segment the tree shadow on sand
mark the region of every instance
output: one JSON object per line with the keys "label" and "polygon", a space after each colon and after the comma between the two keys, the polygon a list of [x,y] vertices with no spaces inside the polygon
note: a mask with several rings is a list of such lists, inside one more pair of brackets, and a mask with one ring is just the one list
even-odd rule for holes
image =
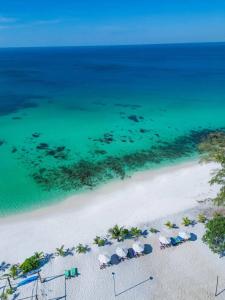
{"label": "tree shadow on sand", "polygon": [[10,266],[10,264],[3,261],[0,265],[0,271],[5,272]]}

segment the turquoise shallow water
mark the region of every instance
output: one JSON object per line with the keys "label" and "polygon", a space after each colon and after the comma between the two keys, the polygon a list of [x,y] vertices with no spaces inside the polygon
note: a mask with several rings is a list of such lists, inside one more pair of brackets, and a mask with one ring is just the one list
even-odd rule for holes
{"label": "turquoise shallow water", "polygon": [[225,44],[179,45],[64,48],[0,49],[0,215],[18,212],[49,204],[72,193],[84,191],[113,178],[123,178],[134,171],[178,162],[197,156],[197,143],[210,131],[225,128]]}

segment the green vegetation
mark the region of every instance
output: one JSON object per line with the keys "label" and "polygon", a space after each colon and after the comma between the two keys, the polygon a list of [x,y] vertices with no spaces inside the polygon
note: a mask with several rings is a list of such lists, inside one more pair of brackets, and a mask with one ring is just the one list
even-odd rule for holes
{"label": "green vegetation", "polygon": [[137,238],[141,236],[142,232],[142,230],[136,227],[132,227],[129,232],[132,237]]}
{"label": "green vegetation", "polygon": [[14,280],[16,278],[19,272],[19,268],[18,265],[15,264],[11,266],[9,270],[9,276],[13,278]]}
{"label": "green vegetation", "polygon": [[106,242],[106,239],[104,238],[102,238],[98,236],[96,236],[94,240],[94,244],[95,244],[99,247],[105,246]]}
{"label": "green vegetation", "polygon": [[20,265],[20,269],[23,273],[24,274],[25,274],[34,270],[38,269],[40,266],[40,258],[35,255],[32,256],[28,258]]}
{"label": "green vegetation", "polygon": [[7,296],[8,295],[12,295],[14,293],[14,289],[12,288],[8,288],[6,291]]}
{"label": "green vegetation", "polygon": [[176,227],[176,226],[177,225],[171,222],[172,221],[168,221],[164,224],[167,228],[172,229]]}
{"label": "green vegetation", "polygon": [[150,232],[155,234],[159,232],[156,228],[151,227],[149,230]]}
{"label": "green vegetation", "polygon": [[198,222],[201,223],[205,223],[207,220],[206,216],[204,214],[200,213],[198,216]]}
{"label": "green vegetation", "polygon": [[75,248],[77,253],[79,253],[79,254],[88,252],[89,248],[87,245],[84,245],[80,244]]}
{"label": "green vegetation", "polygon": [[66,252],[64,249],[64,245],[62,245],[58,248],[56,248],[56,255],[64,257],[62,256],[65,256]]}
{"label": "green vegetation", "polygon": [[36,258],[40,260],[44,258],[44,253],[42,252],[35,252],[34,254]]}
{"label": "green vegetation", "polygon": [[213,214],[213,218],[214,217],[222,216],[221,212],[217,211],[216,210]]}
{"label": "green vegetation", "polygon": [[0,299],[3,300],[8,300],[8,294],[5,292],[4,292],[0,295]]}
{"label": "green vegetation", "polygon": [[123,241],[126,237],[127,236],[129,235],[129,230],[123,227],[118,227],[120,226],[116,225],[114,227],[109,229],[108,231],[111,236],[112,239],[116,239],[118,241]]}
{"label": "green vegetation", "polygon": [[225,217],[223,216],[216,216],[205,224],[206,231],[203,237],[203,241],[207,244],[212,251],[221,255],[225,252]]}
{"label": "green vegetation", "polygon": [[214,203],[219,206],[220,205],[224,205],[225,203],[225,133],[223,132],[213,132],[215,133],[210,133],[199,145],[199,150],[201,154],[202,152],[202,161],[207,161],[205,162],[213,161],[218,163],[222,167],[217,169],[210,181],[211,185],[215,184],[219,184],[221,185],[220,190],[217,195],[214,199]]}
{"label": "green vegetation", "polygon": [[187,217],[183,217],[182,220],[182,225],[187,226],[191,225],[192,223],[192,221]]}

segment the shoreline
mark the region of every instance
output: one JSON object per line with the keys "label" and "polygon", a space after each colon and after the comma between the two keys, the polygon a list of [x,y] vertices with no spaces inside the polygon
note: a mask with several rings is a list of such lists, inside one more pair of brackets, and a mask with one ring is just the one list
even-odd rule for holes
{"label": "shoreline", "polygon": [[59,210],[57,209],[61,209],[65,212],[68,211],[72,208],[78,209],[82,206],[89,205],[90,198],[94,195],[98,195],[102,193],[107,193],[114,189],[114,188],[118,189],[128,185],[133,181],[136,182],[145,181],[161,175],[168,172],[173,172],[179,169],[193,166],[200,163],[198,158],[196,158],[183,161],[179,161],[175,163],[167,165],[160,165],[154,168],[144,170],[140,171],[136,171],[124,178],[123,180],[116,178],[98,185],[95,188],[79,192],[75,192],[68,196],[63,197],[59,199],[56,199],[56,201],[39,207],[35,207],[24,211],[13,212],[5,215],[0,216],[0,225],[4,223],[15,221],[23,221],[24,218],[28,219],[41,218],[47,215],[53,215]]}
{"label": "shoreline", "polygon": [[[62,244],[66,247],[71,247],[79,243],[92,243],[93,239],[96,235],[105,235],[110,227],[116,224],[127,226],[136,226],[143,224],[190,209],[198,205],[198,201],[215,196],[218,189],[216,186],[210,187],[208,183],[211,171],[217,166],[214,164],[207,164],[201,165],[195,161],[175,166],[166,167],[152,171],[138,172],[133,176],[122,181],[112,182],[89,193],[73,196],[58,204],[27,213],[8,217],[0,220],[1,239],[0,254],[2,260],[16,262],[30,255],[36,251],[42,251],[49,253]],[[17,249],[14,252],[15,244]]]}

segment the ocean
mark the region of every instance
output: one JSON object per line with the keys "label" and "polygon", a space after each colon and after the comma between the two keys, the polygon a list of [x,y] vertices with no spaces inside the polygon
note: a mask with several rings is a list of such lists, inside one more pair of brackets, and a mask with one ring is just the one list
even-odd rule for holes
{"label": "ocean", "polygon": [[197,145],[210,131],[225,130],[225,43],[213,43],[211,44],[190,44],[89,47],[23,48],[0,49],[0,212],[1,216],[33,209],[56,202],[73,193],[84,192],[114,179],[122,179],[136,171],[177,163],[198,157]]}

